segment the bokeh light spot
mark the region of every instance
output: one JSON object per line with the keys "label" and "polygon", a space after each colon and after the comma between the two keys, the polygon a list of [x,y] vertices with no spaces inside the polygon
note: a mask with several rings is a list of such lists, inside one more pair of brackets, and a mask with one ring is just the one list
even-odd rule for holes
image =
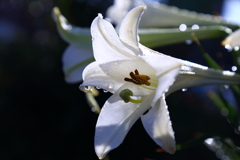
{"label": "bokeh light spot", "polygon": [[38,17],[41,16],[44,12],[44,7],[40,2],[34,1],[35,2],[31,2],[29,5],[28,10],[30,14],[34,17]]}

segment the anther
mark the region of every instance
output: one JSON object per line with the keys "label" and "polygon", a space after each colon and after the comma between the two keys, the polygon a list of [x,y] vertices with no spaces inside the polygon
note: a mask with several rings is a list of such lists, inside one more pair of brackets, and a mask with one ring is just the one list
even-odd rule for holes
{"label": "anther", "polygon": [[137,69],[134,71],[136,73],[130,72],[130,74],[129,74],[131,78],[124,78],[125,81],[135,83],[133,84],[140,85],[144,85],[144,84],[148,86],[152,85],[151,84],[148,80],[150,80],[150,77],[146,75],[140,75]]}

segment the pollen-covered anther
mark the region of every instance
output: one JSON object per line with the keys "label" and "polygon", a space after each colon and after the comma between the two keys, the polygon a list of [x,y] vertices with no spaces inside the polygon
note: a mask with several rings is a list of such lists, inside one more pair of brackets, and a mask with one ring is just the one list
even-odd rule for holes
{"label": "pollen-covered anther", "polygon": [[141,85],[145,85],[149,86],[151,85],[150,81],[149,83],[150,77],[146,75],[140,75],[137,69],[134,71],[136,73],[130,72],[130,74],[129,74],[131,78],[124,78],[125,81],[135,83],[133,84]]}

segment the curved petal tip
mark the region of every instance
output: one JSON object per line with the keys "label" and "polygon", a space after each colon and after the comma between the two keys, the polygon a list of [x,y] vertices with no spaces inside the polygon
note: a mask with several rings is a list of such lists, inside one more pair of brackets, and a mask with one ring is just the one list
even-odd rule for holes
{"label": "curved petal tip", "polygon": [[102,19],[103,19],[103,17],[101,13],[98,13],[98,17]]}
{"label": "curved petal tip", "polygon": [[95,152],[100,160],[103,159],[104,159],[104,157],[108,154],[111,149],[110,148],[105,146],[104,149],[100,146],[96,146],[98,147],[95,147]]}

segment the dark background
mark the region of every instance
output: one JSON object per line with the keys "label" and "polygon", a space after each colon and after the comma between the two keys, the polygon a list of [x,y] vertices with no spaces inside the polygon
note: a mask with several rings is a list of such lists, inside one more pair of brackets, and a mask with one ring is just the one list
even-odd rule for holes
{"label": "dark background", "polygon": [[[107,8],[112,4],[112,0],[38,0],[34,1],[28,0],[0,0],[0,7],[0,160],[78,160],[96,160],[93,143],[95,125],[98,114],[92,113],[85,100],[85,94],[78,89],[79,84],[65,84],[62,68],[61,56],[68,44],[61,39],[57,32],[55,24],[51,16],[51,11],[54,6],[58,6],[66,18],[73,24],[84,27],[89,27],[93,19],[100,13],[104,15]],[[216,135],[223,137],[230,137],[236,145],[240,145],[239,136],[220,113],[218,109],[207,97],[207,91],[216,88],[213,86],[189,88],[186,92],[178,91],[167,97],[167,101],[177,143],[184,143],[190,139],[205,136],[209,137]],[[157,146],[145,131],[139,120],[133,127],[121,145],[109,154],[111,160],[145,160],[149,159],[174,160],[214,160],[219,158],[202,143],[179,151],[174,155],[156,152]],[[207,65],[195,44],[187,45],[183,43],[155,49],[164,53],[180,58]],[[188,0],[168,0],[169,4],[203,13],[220,14],[222,1],[217,0],[213,1],[201,0],[192,1]],[[220,45],[221,39],[201,41],[203,48],[225,69],[230,70],[232,65],[230,54]],[[101,106],[110,95],[101,91],[101,95],[97,99]]]}

